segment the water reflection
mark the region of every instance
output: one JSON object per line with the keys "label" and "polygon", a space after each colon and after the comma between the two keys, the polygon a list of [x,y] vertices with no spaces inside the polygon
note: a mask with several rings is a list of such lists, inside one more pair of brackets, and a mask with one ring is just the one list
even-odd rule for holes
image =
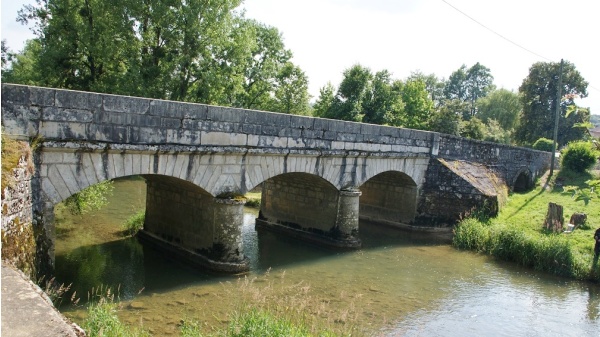
{"label": "water reflection", "polygon": [[[512,335],[541,336],[555,335],[574,336],[596,336],[599,328],[600,291],[597,285],[574,282],[495,261],[480,255],[458,251],[449,246],[447,237],[405,232],[366,223],[359,224],[363,250],[341,252],[311,245],[268,232],[253,230],[256,211],[248,209],[244,219],[243,236],[245,253],[251,261],[250,278],[260,287],[268,288],[274,298],[285,296],[285,292],[299,285],[310,288],[311,294],[331,308],[323,318],[350,312],[350,319],[372,328],[371,333],[389,336],[451,336]],[[121,313],[121,318],[127,322],[149,328],[156,335],[176,334],[178,321],[186,317],[193,317],[210,325],[225,324],[227,315],[247,293],[236,277],[208,274],[166,258],[158,251],[142,246],[135,239],[119,237],[119,224],[136,211],[131,205],[136,203],[134,196],[140,196],[140,182],[125,181],[118,182],[108,211],[86,217],[70,218],[62,213],[59,217],[62,223],[57,224],[60,238],[57,244],[57,278],[66,283],[72,283],[82,294],[99,285],[119,287],[122,300],[134,300]],[[64,308],[76,321],[82,318],[82,308]],[[127,211],[119,210],[119,205]]]}

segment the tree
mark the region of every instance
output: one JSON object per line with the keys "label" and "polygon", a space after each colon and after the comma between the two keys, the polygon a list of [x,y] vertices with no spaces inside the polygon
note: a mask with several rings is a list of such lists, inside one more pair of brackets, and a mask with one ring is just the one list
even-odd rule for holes
{"label": "tree", "polygon": [[288,61],[280,71],[276,78],[274,97],[272,99],[268,109],[270,111],[279,112],[302,115],[310,115],[308,87],[308,78],[301,69]]}
{"label": "tree", "polygon": [[484,123],[476,117],[474,117],[467,121],[463,121],[462,129],[461,132],[461,136],[464,137],[479,140],[483,140],[486,134],[486,127]]}
{"label": "tree", "polygon": [[444,89],[446,84],[444,79],[438,79],[435,74],[425,75],[419,71],[417,71],[412,73],[407,79],[407,81],[412,80],[419,80],[425,83],[426,90],[429,94],[429,98],[433,101],[435,107],[440,107],[444,101]]}
{"label": "tree", "polygon": [[405,105],[403,114],[401,119],[403,127],[424,130],[428,129],[429,120],[434,106],[433,102],[429,97],[425,83],[421,80],[408,80],[401,86],[401,97]]}
{"label": "tree", "polygon": [[390,71],[384,70],[376,73],[369,88],[363,103],[364,116],[362,121],[366,123],[397,125],[394,121],[399,119],[404,107],[400,94],[397,82],[392,80]]}
{"label": "tree", "polygon": [[519,114],[522,108],[521,103],[517,94],[505,89],[499,89],[491,92],[485,97],[479,99],[476,104],[478,113],[477,116],[485,123],[492,119],[498,122],[501,127],[505,130],[513,130],[518,125],[519,119]]}
{"label": "tree", "polygon": [[433,131],[459,136],[461,130],[462,112],[465,108],[466,103],[459,100],[448,100],[438,110],[434,112],[431,118],[429,127],[431,131]]}
{"label": "tree", "polygon": [[[515,138],[520,144],[531,144],[541,137],[552,139],[553,135],[557,93],[560,64],[551,62],[540,62],[533,64],[519,89],[523,110],[519,127],[516,129]],[[589,110],[579,108],[577,113],[572,113],[567,116],[567,106],[574,106],[574,97],[587,97],[587,83],[576,69],[572,63],[565,61],[563,71],[561,92],[564,98],[560,101],[558,140],[559,145],[564,145],[571,141],[584,138],[585,130],[574,126],[579,123],[586,123],[589,119]]]}
{"label": "tree", "polygon": [[361,122],[364,116],[363,103],[367,97],[367,95],[371,90],[371,81],[373,76],[370,69],[357,64],[344,71],[342,80],[329,110],[324,117],[336,119]]}
{"label": "tree", "polygon": [[490,69],[478,63],[467,69],[466,65],[462,65],[457,71],[453,72],[446,83],[444,90],[445,99],[452,100],[456,99],[469,103],[469,108],[463,116],[463,119],[467,120],[476,115],[476,102],[479,98],[484,97],[493,89],[493,77],[491,74]]}
{"label": "tree", "polygon": [[335,98],[335,93],[336,89],[329,81],[326,86],[320,88],[320,92],[319,96],[315,102],[313,106],[313,112],[314,116],[324,118],[328,118],[334,102]]}

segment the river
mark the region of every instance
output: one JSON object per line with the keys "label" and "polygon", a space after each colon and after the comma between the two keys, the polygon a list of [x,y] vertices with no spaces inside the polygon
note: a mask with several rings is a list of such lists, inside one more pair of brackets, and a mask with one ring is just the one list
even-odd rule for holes
{"label": "river", "polygon": [[251,272],[245,276],[219,276],[192,269],[165,257],[159,252],[143,246],[134,238],[123,237],[121,224],[138,210],[144,207],[145,185],[141,179],[115,180],[115,189],[106,207],[99,211],[80,216],[73,216],[60,206],[56,206],[56,278],[61,283],[70,284],[82,301],[78,306],[69,305],[70,292],[63,301],[60,311],[80,324],[85,316],[85,306],[80,304],[109,288],[122,302],[121,319],[129,324],[147,329],[155,336],[178,336],[178,323],[183,319],[199,320],[207,331],[227,325],[229,313],[251,303],[281,311],[303,313],[327,322],[343,331],[359,329],[368,335],[391,336],[600,336],[600,289],[598,285],[568,280],[529,270],[484,256],[451,248],[448,238],[406,232],[361,222],[360,231],[363,248],[357,251],[341,252],[310,245],[267,232],[253,230],[257,210],[246,208],[243,231],[245,253],[251,261]]}

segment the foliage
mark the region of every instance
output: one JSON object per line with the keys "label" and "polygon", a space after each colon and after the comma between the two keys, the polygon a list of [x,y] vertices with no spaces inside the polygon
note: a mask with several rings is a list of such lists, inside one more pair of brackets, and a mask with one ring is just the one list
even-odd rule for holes
{"label": "foliage", "polygon": [[502,129],[507,130],[513,130],[518,125],[519,119],[519,114],[522,110],[521,103],[517,94],[505,89],[499,89],[491,92],[486,96],[478,99],[476,102],[477,113],[477,117],[487,124],[489,120],[494,120],[498,122]]}
{"label": "foliage", "polygon": [[245,194],[244,198],[245,197],[247,201],[245,205],[245,206],[259,209],[261,204],[261,193],[259,192],[250,192]]}
{"label": "foliage", "polygon": [[452,100],[450,101],[445,101],[445,104],[441,106],[438,110],[434,112],[430,120],[429,127],[431,131],[433,131],[459,136],[461,131],[462,122],[461,112],[466,107],[466,103],[456,100]]}
{"label": "foliage", "polygon": [[136,234],[137,232],[143,228],[145,217],[145,210],[141,210],[130,217],[123,223],[122,227],[125,235],[129,235],[132,236]]}
{"label": "foliage", "polygon": [[[499,213],[498,217],[487,221],[480,221],[474,218],[465,219],[456,226],[453,242],[454,246],[461,249],[467,249],[489,254],[501,259],[515,262],[519,264],[555,274],[583,280],[589,278],[600,282],[600,274],[595,272],[593,257],[593,234],[595,229],[581,226],[571,234],[554,234],[542,228],[548,203],[553,202],[558,203],[564,207],[565,214],[582,213],[582,204],[573,199],[570,194],[562,193],[562,188],[547,189],[539,185],[535,190],[522,194],[512,194],[508,202]],[[591,175],[560,171],[557,178],[566,184],[583,188]],[[597,204],[592,203],[584,209],[590,223],[598,223],[600,214]]]}
{"label": "foliage", "polygon": [[583,172],[594,166],[597,162],[600,154],[598,150],[596,150],[591,142],[581,141],[576,141],[568,144],[566,148],[561,151],[561,165],[563,168],[577,172]]}
{"label": "foliage", "polygon": [[474,117],[467,121],[464,121],[461,130],[461,136],[464,137],[479,140],[483,140],[485,136],[486,132],[486,128],[484,123],[476,117]]}
{"label": "foliage", "polygon": [[588,205],[591,200],[598,197],[598,192],[597,188],[600,187],[600,180],[588,180],[584,183],[588,186],[585,187],[581,187],[570,185],[563,187],[563,193],[568,194],[576,201],[583,201],[586,206]]}
{"label": "foliage", "polygon": [[72,214],[84,214],[90,211],[98,210],[107,204],[107,196],[111,194],[114,188],[112,181],[106,181],[90,186],[79,192],[72,195],[64,201],[65,206],[69,209]]}
{"label": "foliage", "polygon": [[541,151],[552,152],[552,151],[554,144],[553,140],[542,137],[535,141],[535,142],[532,147],[533,149]]}
{"label": "foliage", "polygon": [[488,95],[487,94],[494,88],[493,83],[493,77],[491,74],[490,69],[478,63],[467,69],[466,65],[462,65],[459,69],[451,74],[444,89],[445,98],[450,100],[457,99],[468,104],[469,108],[463,115],[463,119],[468,120],[476,114],[476,104],[477,100]]}
{"label": "foliage", "polygon": [[500,123],[493,119],[489,119],[486,124],[485,134],[483,140],[498,143],[507,144],[511,144],[512,131],[506,130],[501,127]]}
{"label": "foliage", "polygon": [[[519,88],[520,98],[523,108],[520,124],[516,129],[515,138],[521,144],[530,144],[542,137],[553,139],[556,110],[559,72],[561,64],[549,62],[539,62],[532,65],[527,76]],[[586,132],[585,128],[573,127],[579,123],[586,123],[589,118],[589,111],[585,109],[578,109],[576,113],[572,113],[567,116],[567,107],[575,104],[573,100],[577,97],[586,97],[588,84],[583,78],[572,63],[564,62],[561,91],[563,98],[560,103],[560,117],[558,135],[558,144],[563,145],[575,140],[583,139]]]}
{"label": "foliage", "polygon": [[[208,0],[175,1],[57,0],[36,0],[36,5],[26,5],[19,13],[18,20],[25,24],[32,24],[36,38],[28,43],[23,53],[12,57],[11,65],[3,68],[3,79],[16,83],[194,102],[304,114],[310,113],[307,79],[302,70],[290,62],[292,54],[284,45],[282,37],[277,29],[246,18],[235,9],[241,4],[241,0],[212,1]],[[11,54],[7,51],[4,55],[8,59]]]}
{"label": "foliage", "polygon": [[426,90],[426,83],[417,79],[416,80],[408,79],[401,87],[401,94],[402,102],[404,102],[404,111],[401,118],[401,126],[403,127],[424,130],[428,130],[429,119],[434,106],[433,101],[429,98],[429,94]]}
{"label": "foliage", "polygon": [[133,337],[150,336],[147,332],[132,329],[120,321],[117,315],[118,308],[118,304],[114,302],[112,297],[102,297],[98,302],[89,304],[87,312],[88,316],[85,320],[82,327],[86,332],[88,337]]}

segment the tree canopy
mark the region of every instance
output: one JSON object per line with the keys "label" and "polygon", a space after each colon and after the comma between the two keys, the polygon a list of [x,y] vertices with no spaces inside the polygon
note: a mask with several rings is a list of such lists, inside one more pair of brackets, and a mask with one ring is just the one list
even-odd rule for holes
{"label": "tree canopy", "polygon": [[[523,110],[520,123],[515,135],[517,141],[522,144],[532,144],[539,138],[553,139],[553,135],[560,68],[560,63],[546,62],[538,62],[531,66],[528,76],[523,81],[519,89]],[[576,109],[575,113],[567,114],[567,106],[575,106],[574,98],[587,96],[587,83],[572,63],[565,61],[562,75],[561,96],[559,112],[558,144],[562,146],[573,140],[582,139],[586,134],[585,128],[576,126],[580,123],[585,123],[589,121],[589,111],[585,109]]]}
{"label": "tree canopy", "polygon": [[282,37],[277,29],[246,18],[236,10],[242,0],[213,1],[209,0],[145,0],[141,1],[91,0],[37,0],[35,5],[27,5],[20,11],[18,21],[32,25],[36,37],[2,74],[7,81],[63,88],[232,106],[239,107],[307,114],[309,110],[308,79],[302,70],[291,62],[292,52],[284,46]]}

